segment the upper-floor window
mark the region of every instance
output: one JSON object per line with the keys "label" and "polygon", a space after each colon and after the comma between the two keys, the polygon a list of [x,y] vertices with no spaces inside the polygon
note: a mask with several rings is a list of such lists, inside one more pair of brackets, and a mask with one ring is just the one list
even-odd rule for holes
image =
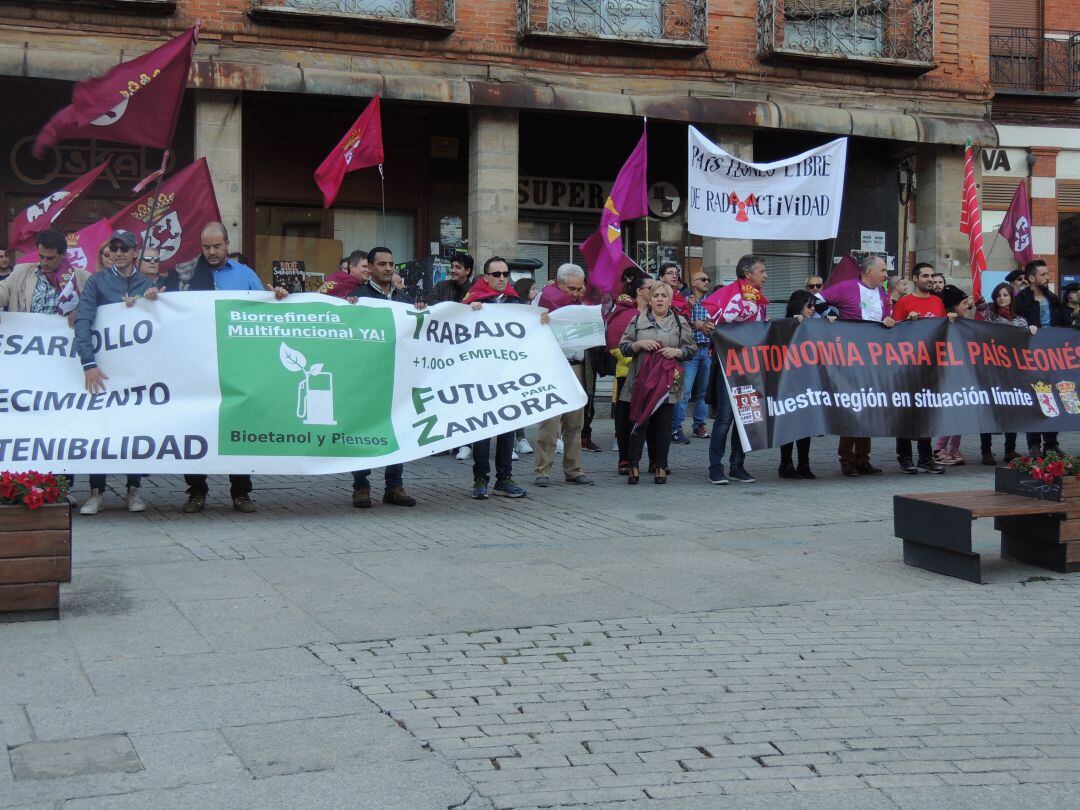
{"label": "upper-floor window", "polygon": [[307,20],[340,26],[377,26],[390,24],[396,27],[388,33],[403,33],[424,36],[445,36],[453,31],[456,17],[455,0],[252,0],[251,16],[262,21],[285,23]]}
{"label": "upper-floor window", "polygon": [[823,59],[922,71],[932,69],[934,61],[934,0],[757,0],[758,50],[760,58]]}
{"label": "upper-floor window", "polygon": [[705,50],[706,42],[708,0],[516,0],[518,11],[518,29],[521,40],[590,40],[594,42],[624,43],[689,52]]}

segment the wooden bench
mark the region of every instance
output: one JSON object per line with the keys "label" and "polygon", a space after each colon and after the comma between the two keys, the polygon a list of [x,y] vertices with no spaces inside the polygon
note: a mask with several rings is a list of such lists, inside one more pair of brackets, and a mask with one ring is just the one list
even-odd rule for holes
{"label": "wooden bench", "polygon": [[1067,543],[1075,529],[1075,523],[1069,520],[1068,534],[1061,528],[1070,508],[1065,503],[983,490],[954,492],[894,495],[894,533],[903,540],[904,563],[977,583],[982,583],[980,555],[972,551],[971,524],[977,518],[994,517],[996,529],[1002,532],[1002,556],[1061,571],[1078,570],[1080,559],[1070,560],[1073,550],[1080,547],[1080,543]]}

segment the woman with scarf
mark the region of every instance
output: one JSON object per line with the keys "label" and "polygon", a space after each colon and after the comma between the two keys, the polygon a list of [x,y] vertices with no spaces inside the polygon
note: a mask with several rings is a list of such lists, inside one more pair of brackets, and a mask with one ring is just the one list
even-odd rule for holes
{"label": "woman with scarf", "polygon": [[[1010,283],[1001,283],[994,288],[989,302],[980,296],[975,303],[976,312],[975,317],[979,321],[1013,326],[1019,328],[1029,328],[1027,321],[1013,311],[1013,289]],[[982,464],[996,467],[997,461],[992,451],[992,433],[980,433]],[[1005,433],[1004,448],[1004,458],[1006,463],[1018,457],[1016,450],[1016,432]]]}
{"label": "woman with scarf", "polygon": [[632,318],[623,335],[619,347],[622,354],[633,358],[619,400],[628,403],[633,427],[630,435],[628,485],[639,483],[639,464],[646,439],[655,465],[654,483],[666,484],[669,448],[671,441],[671,417],[673,404],[681,398],[683,381],[682,364],[697,351],[689,321],[672,309],[673,290],[666,282],[658,282],[652,288],[649,298],[649,309]]}
{"label": "woman with scarf", "polygon": [[619,475],[628,475],[631,467],[629,460],[631,423],[629,418],[630,404],[619,400],[633,358],[623,354],[619,348],[622,337],[629,323],[638,315],[648,311],[650,292],[656,280],[639,271],[624,282],[623,290],[606,319],[606,346],[616,362],[612,409],[619,459],[617,468]]}

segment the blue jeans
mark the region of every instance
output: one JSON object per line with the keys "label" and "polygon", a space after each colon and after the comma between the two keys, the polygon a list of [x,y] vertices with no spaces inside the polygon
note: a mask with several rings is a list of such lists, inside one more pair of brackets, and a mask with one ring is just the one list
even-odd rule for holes
{"label": "blue jeans", "polygon": [[704,395],[710,375],[711,359],[708,346],[699,346],[693,357],[683,363],[684,381],[684,391],[681,400],[674,405],[672,415],[672,432],[681,431],[691,396],[697,396],[693,416],[693,424],[694,428],[704,425],[708,414],[708,407]]}
{"label": "blue jeans", "polygon": [[[96,474],[88,476],[90,489],[96,489],[104,493],[107,487],[107,474]],[[126,477],[126,487],[140,488],[141,475],[136,475],[128,474]],[[74,481],[74,476],[71,476],[71,480]]]}
{"label": "blue jeans", "polygon": [[[403,485],[403,464],[396,464],[384,467],[384,475],[385,487],[388,489],[394,487]],[[353,474],[353,489],[370,489],[368,477],[371,473],[371,469],[355,471]]]}
{"label": "blue jeans", "polygon": [[718,373],[716,378],[715,407],[715,415],[709,449],[710,474],[724,471],[724,458],[729,430],[731,435],[730,469],[736,469],[743,466],[746,455],[734,423],[734,415],[730,399],[722,374]]}
{"label": "blue jeans", "polygon": [[[496,436],[495,470],[496,470],[496,483],[508,480],[512,477],[512,455],[514,447],[515,437],[514,431]],[[491,438],[478,441],[472,445],[473,459],[473,473],[474,479],[481,478],[486,482],[490,480],[490,452]]]}

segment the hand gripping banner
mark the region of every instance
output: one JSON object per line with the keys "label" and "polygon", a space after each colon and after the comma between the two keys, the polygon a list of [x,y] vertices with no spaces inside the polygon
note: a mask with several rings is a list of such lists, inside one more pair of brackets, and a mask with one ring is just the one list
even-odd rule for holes
{"label": "hand gripping banner", "polygon": [[1043,328],[1033,335],[1026,329],[966,320],[927,319],[899,323],[890,330],[878,324],[785,319],[770,322],[722,325],[712,334],[745,447],[757,450],[816,435],[919,437],[993,432],[1080,431],[1080,332],[1070,328]]}
{"label": "hand gripping banner", "polygon": [[108,378],[106,393],[88,394],[66,318],[45,315],[4,314],[0,323],[0,469],[79,473],[212,473],[321,474],[405,462],[511,431],[584,406],[586,398],[549,327],[540,324],[541,311],[527,306],[485,306],[479,310],[449,302],[419,311],[408,305],[363,299],[357,304],[314,294],[298,294],[276,303],[268,293],[184,292],[99,309],[93,339],[97,362]]}

